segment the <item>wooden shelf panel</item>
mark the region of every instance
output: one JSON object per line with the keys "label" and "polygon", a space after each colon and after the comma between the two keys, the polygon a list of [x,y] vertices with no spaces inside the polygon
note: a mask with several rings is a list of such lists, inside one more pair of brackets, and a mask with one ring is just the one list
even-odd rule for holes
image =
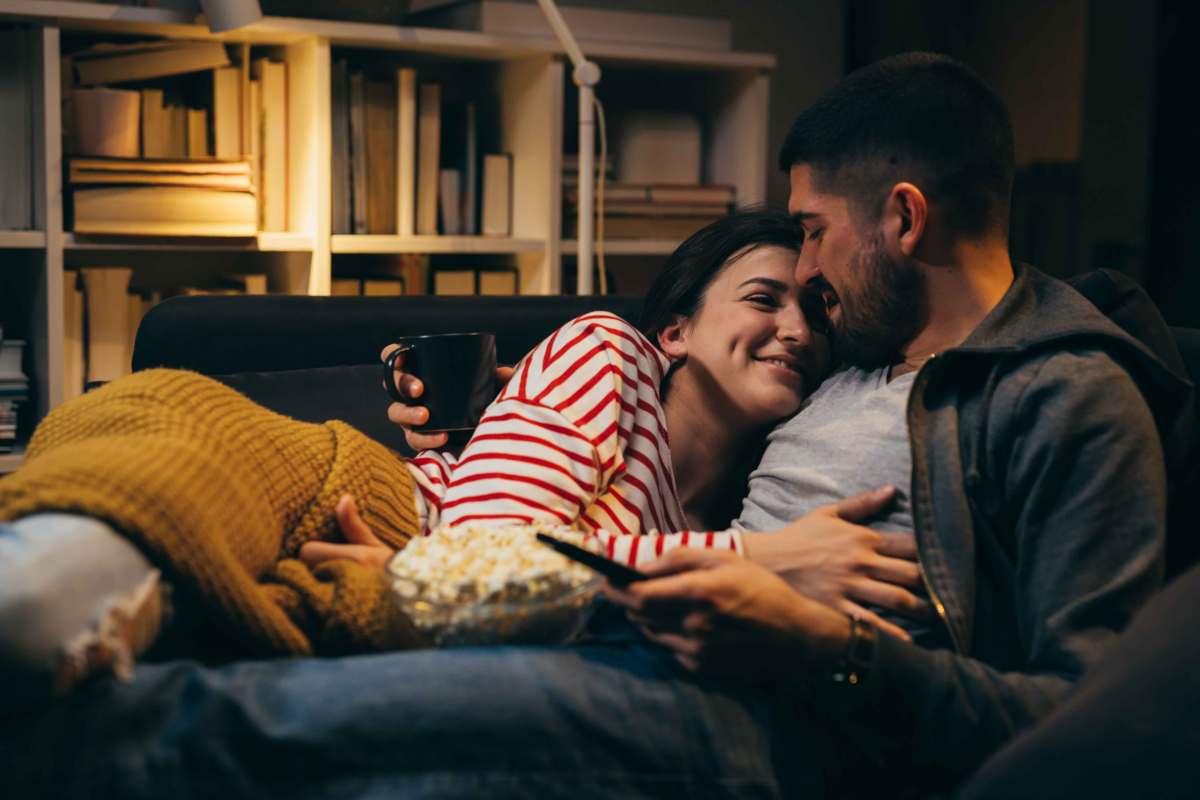
{"label": "wooden shelf panel", "polygon": [[14,471],[22,465],[25,455],[24,451],[17,451],[17,452],[5,454],[0,454],[0,475]]}
{"label": "wooden shelf panel", "polygon": [[0,231],[0,249],[34,249],[46,247],[46,237],[44,231],[22,230],[20,231]]}
{"label": "wooden shelf panel", "polygon": [[284,232],[262,232],[255,237],[235,238],[209,237],[135,237],[85,236],[69,233],[64,235],[64,247],[69,250],[138,251],[232,251],[255,252],[305,252],[313,250],[313,237],[307,234]]}
{"label": "wooden shelf panel", "polygon": [[[57,0],[0,0],[0,16],[53,21],[65,28],[247,42],[254,44],[286,44],[313,37],[327,39],[332,45],[427,52],[467,58],[508,59],[563,53],[556,39],[548,36],[499,36],[472,31],[267,16],[255,24],[220,34],[211,33],[203,22],[203,17],[172,9]],[[765,53],[588,42],[583,47],[586,57],[600,61],[631,62],[708,69],[774,69],[776,57]]]}
{"label": "wooden shelf panel", "polygon": [[[606,239],[603,246],[604,255],[668,255],[676,249],[682,240],[666,239]],[[578,242],[574,239],[565,239],[562,244],[564,254],[576,254],[578,249]]]}
{"label": "wooden shelf panel", "polygon": [[392,235],[342,235],[331,236],[331,251],[336,254],[363,253],[417,253],[440,254],[505,254],[543,251],[547,245],[546,240],[474,236],[426,236],[404,237]]}

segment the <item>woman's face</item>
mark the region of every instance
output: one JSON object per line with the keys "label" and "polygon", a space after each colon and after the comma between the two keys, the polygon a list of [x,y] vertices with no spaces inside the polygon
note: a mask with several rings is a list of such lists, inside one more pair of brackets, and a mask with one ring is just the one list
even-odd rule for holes
{"label": "woman's face", "polygon": [[819,299],[808,294],[796,279],[797,252],[780,246],[758,246],[731,260],[712,281],[697,312],[680,326],[677,342],[661,342],[669,355],[685,358],[683,367],[704,391],[723,396],[730,411],[748,423],[755,425],[775,422],[796,412],[805,396],[816,388],[829,367],[830,349],[820,320],[814,319],[811,327],[803,309],[820,307]]}

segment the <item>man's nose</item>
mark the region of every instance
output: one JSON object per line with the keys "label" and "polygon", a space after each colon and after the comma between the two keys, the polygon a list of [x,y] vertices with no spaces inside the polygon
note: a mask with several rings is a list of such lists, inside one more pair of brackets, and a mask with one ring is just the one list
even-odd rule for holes
{"label": "man's nose", "polygon": [[815,260],[811,255],[807,255],[803,247],[798,255],[795,271],[795,276],[797,283],[803,286],[821,276],[821,271]]}

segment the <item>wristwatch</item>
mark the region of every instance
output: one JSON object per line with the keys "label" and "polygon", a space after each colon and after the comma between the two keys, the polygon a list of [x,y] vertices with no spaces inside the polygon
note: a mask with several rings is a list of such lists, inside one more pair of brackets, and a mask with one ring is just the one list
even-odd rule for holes
{"label": "wristwatch", "polygon": [[877,632],[874,626],[855,617],[850,617],[850,632],[847,648],[841,659],[829,673],[829,679],[835,683],[856,686],[860,685],[869,672],[873,663],[877,644]]}

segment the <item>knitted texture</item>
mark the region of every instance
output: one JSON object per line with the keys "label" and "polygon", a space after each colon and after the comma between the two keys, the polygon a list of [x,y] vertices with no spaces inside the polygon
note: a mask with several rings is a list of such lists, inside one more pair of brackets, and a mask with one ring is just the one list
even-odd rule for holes
{"label": "knitted texture", "polygon": [[159,369],[137,373],[82,396],[49,414],[34,433],[22,468],[0,480],[0,522],[44,510],[81,513],[107,521],[143,551],[173,581],[196,590],[216,620],[256,655],[298,655],[364,652],[416,645],[420,637],[392,601],[382,573],[350,561],[330,561],[311,570],[296,558],[301,545],[312,539],[340,540],[334,506],[343,493],[353,494],[363,518],[380,539],[399,549],[419,530],[412,477],[400,457],[342,422],[303,423],[269,411],[221,383],[193,372]]}

